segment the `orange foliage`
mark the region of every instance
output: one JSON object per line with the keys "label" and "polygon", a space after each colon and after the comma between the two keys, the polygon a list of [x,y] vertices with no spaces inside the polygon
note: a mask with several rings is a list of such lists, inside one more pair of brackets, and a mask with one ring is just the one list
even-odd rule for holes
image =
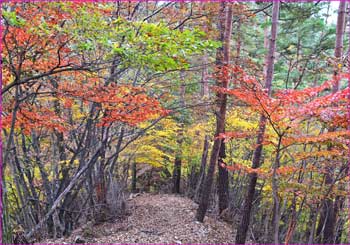
{"label": "orange foliage", "polygon": [[[28,104],[24,104],[19,110],[16,115],[15,128],[22,129],[25,134],[30,134],[33,129],[39,130],[43,129],[44,130],[48,130],[50,131],[55,130],[59,132],[65,132],[68,128],[65,123],[64,119],[56,115],[55,112],[46,108],[39,107],[39,108]],[[12,113],[2,118],[3,128],[10,128],[11,123],[12,119]]]}
{"label": "orange foliage", "polygon": [[[227,68],[221,75],[225,77],[229,77],[234,84],[234,88],[228,88],[214,87],[215,91],[230,95],[249,106],[253,110],[266,116],[271,124],[282,132],[289,128],[294,128],[297,132],[301,122],[313,118],[326,123],[330,124],[334,126],[346,128],[347,122],[346,114],[347,104],[347,96],[350,89],[345,89],[338,92],[325,95],[323,93],[331,89],[334,84],[341,79],[350,79],[350,74],[341,74],[323,83],[322,85],[311,88],[307,88],[300,90],[285,89],[274,92],[273,97],[269,96],[262,85],[253,77],[248,75],[240,68],[236,66],[232,66]],[[284,144],[291,144],[293,139],[299,142],[309,142],[318,140],[323,141],[339,136],[348,136],[348,132],[336,131],[318,136],[312,137],[298,135],[284,140]],[[243,133],[231,133],[221,135],[222,138],[242,138]]]}
{"label": "orange foliage", "polygon": [[98,104],[100,109],[104,112],[99,125],[101,126],[105,126],[116,121],[123,122],[131,125],[135,125],[139,123],[159,116],[165,115],[170,112],[162,108],[158,100],[147,95],[145,89],[140,87],[135,87],[127,85],[114,85],[116,84],[102,85],[96,84],[94,79],[89,83],[61,83],[56,91],[58,98],[65,98],[65,106],[69,108],[73,103],[72,99],[78,99],[86,103],[93,102]]}
{"label": "orange foliage", "polygon": [[[64,24],[64,20],[70,18],[69,12],[64,12],[60,7],[48,7],[48,3],[22,4],[8,3],[15,7],[16,15],[20,18],[24,20],[23,25],[19,26],[8,26],[8,30],[4,30],[4,44],[6,48],[4,49],[4,56],[8,56],[8,50],[11,50],[11,61],[14,68],[22,73],[41,73],[49,71],[58,67],[62,67],[70,65],[78,65],[78,59],[71,55],[68,45],[69,40],[69,36],[59,31],[57,27]],[[9,64],[5,64],[3,68],[7,73],[10,69]],[[46,27],[41,27],[44,22]]]}

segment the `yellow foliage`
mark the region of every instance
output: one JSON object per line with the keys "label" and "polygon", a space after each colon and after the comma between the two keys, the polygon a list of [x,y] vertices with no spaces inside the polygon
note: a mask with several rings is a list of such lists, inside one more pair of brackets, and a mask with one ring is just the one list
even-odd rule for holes
{"label": "yellow foliage", "polygon": [[[179,128],[175,121],[169,118],[162,120],[152,128],[147,130],[145,135],[144,135],[132,143],[133,144],[123,152],[121,156],[125,158],[129,158],[132,157],[132,161],[137,163],[148,164],[155,167],[160,167],[164,165],[164,163],[169,161],[173,162],[174,158],[174,154],[176,146],[176,138],[177,132]],[[138,125],[139,128],[144,129],[148,127],[150,123],[148,122],[143,122]]]}

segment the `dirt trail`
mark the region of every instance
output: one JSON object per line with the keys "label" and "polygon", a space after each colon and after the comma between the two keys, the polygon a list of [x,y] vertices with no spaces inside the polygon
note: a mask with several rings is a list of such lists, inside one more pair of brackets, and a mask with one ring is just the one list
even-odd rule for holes
{"label": "dirt trail", "polygon": [[92,227],[88,230],[80,229],[74,232],[70,237],[66,238],[58,239],[54,241],[44,241],[47,243],[74,243],[75,239],[79,236],[88,243],[170,243],[174,244],[197,243],[215,244],[222,243],[234,243],[232,233],[232,229],[230,225],[222,221],[210,217],[206,217],[203,224],[195,221],[195,214],[197,206],[192,200],[182,197],[174,195],[163,195],[141,194],[128,202],[131,214],[123,222],[107,223]]}

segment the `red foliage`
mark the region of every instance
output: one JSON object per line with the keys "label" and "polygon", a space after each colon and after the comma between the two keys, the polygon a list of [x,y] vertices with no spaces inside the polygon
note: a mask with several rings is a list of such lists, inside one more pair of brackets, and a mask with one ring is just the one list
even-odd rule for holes
{"label": "red foliage", "polygon": [[[273,126],[282,131],[288,128],[292,128],[297,129],[302,121],[313,118],[330,125],[336,127],[346,128],[347,123],[346,112],[348,102],[347,97],[349,93],[349,89],[341,90],[335,93],[325,94],[335,83],[341,79],[350,79],[350,74],[341,74],[334,78],[323,83],[322,85],[311,88],[307,88],[300,90],[287,89],[275,91],[272,97],[269,97],[262,85],[253,77],[248,75],[241,69],[234,66],[229,72],[231,76],[237,78],[234,80],[234,88],[228,88],[214,87],[214,90],[223,93],[233,96],[236,99],[248,105],[252,110],[265,115]],[[239,138],[246,137],[244,132],[228,133],[219,136],[223,138]],[[229,76],[226,71],[225,76]]]}
{"label": "red foliage", "polygon": [[72,99],[77,99],[82,101],[85,103],[93,102],[98,104],[101,110],[104,112],[99,124],[101,126],[105,126],[116,121],[123,122],[131,125],[135,125],[139,123],[159,116],[169,114],[168,110],[163,109],[158,100],[147,95],[144,88],[125,85],[120,85],[110,84],[106,86],[97,84],[93,81],[89,83],[61,83],[56,91],[58,98],[65,98],[65,106],[71,106],[73,102]]}
{"label": "red foliage", "polygon": [[[55,114],[55,112],[49,109],[41,107],[37,107],[27,104],[21,106],[16,115],[15,128],[22,129],[25,134],[29,135],[33,129],[40,130],[55,130],[59,132],[65,132],[68,128],[63,118],[61,118]],[[3,128],[10,128],[11,123],[12,119],[12,113],[2,118]]]}
{"label": "red foliage", "polygon": [[[17,18],[23,20],[23,25],[16,26],[12,25],[8,25],[8,29],[4,31],[4,38],[5,52],[4,56],[9,56],[8,51],[11,51],[11,60],[14,69],[20,72],[29,74],[46,72],[55,68],[79,63],[77,59],[71,55],[70,49],[67,45],[69,41],[69,36],[60,31],[58,27],[63,25],[65,20],[70,18],[70,14],[57,6],[52,6],[48,7],[49,3],[21,4],[10,3],[15,9]],[[9,64],[4,63],[4,70],[12,69]]]}

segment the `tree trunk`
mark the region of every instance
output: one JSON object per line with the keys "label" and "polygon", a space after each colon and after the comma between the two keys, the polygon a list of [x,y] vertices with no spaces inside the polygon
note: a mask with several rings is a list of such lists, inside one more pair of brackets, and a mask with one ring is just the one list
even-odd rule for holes
{"label": "tree trunk", "polygon": [[228,172],[227,168],[226,168],[220,165],[225,163],[224,162],[223,160],[226,156],[225,151],[225,143],[222,141],[220,149],[218,165],[218,188],[219,208],[219,214],[228,207],[229,194],[228,189],[229,189]]}
{"label": "tree trunk", "polygon": [[[228,189],[229,189],[228,171],[225,167],[220,166],[226,156],[225,151],[225,144],[222,139],[220,148],[218,166],[218,187],[219,209],[219,214],[228,207],[229,193]],[[224,59],[223,61],[224,65],[228,65],[230,62],[230,42],[232,30],[232,25],[233,11],[232,6],[228,8],[226,23],[225,26],[225,33],[224,40],[225,38],[224,47]],[[226,107],[226,97],[223,105]],[[225,121],[224,123],[224,133],[225,131]]]}
{"label": "tree trunk", "polygon": [[209,145],[209,137],[210,136],[206,135],[204,140],[204,144],[203,149],[201,160],[201,166],[200,168],[198,181],[196,185],[195,196],[195,201],[198,203],[201,197],[201,191],[203,187],[203,183],[205,178],[205,172],[207,161]]}
{"label": "tree trunk", "polygon": [[132,186],[131,190],[134,194],[135,193],[137,192],[136,188],[137,180],[137,168],[135,160],[132,164]]}
{"label": "tree trunk", "polygon": [[[184,130],[184,116],[183,114],[181,115],[180,128],[177,137],[178,150],[177,151],[175,157],[173,175],[173,193],[175,193],[179,194],[180,192],[181,173],[182,155],[182,146]],[[181,83],[180,90],[180,104],[181,108],[185,108],[185,93],[186,87],[184,75],[184,71],[182,69],[180,72],[180,79]],[[182,1],[180,4],[180,9],[183,11],[185,7],[184,3]],[[178,29],[182,32],[183,30],[183,25]]]}
{"label": "tree trunk", "polygon": [[274,203],[274,209],[273,218],[274,216],[273,222],[274,238],[274,242],[275,244],[279,244],[279,233],[280,213],[280,207],[279,209],[280,203],[278,193],[278,179],[277,172],[276,172],[280,165],[280,156],[281,146],[282,136],[280,135],[279,137],[278,144],[276,152],[276,156],[273,168],[272,184],[272,188]]}
{"label": "tree trunk", "polygon": [[297,220],[296,213],[296,196],[295,193],[292,202],[291,209],[291,213],[292,211],[287,231],[285,238],[284,244],[289,244],[289,243],[292,238],[296,225]]}
{"label": "tree trunk", "polygon": [[339,214],[342,210],[344,207],[345,198],[342,196],[338,196],[335,198],[334,209],[334,218],[335,216],[334,225],[335,229],[334,230],[334,238],[333,240],[335,244],[340,244],[341,242],[341,237],[345,220],[344,221],[343,217],[339,216]]}
{"label": "tree trunk", "polygon": [[[279,10],[280,2],[276,0],[273,4],[272,24],[271,29],[271,38],[269,44],[269,49],[268,56],[266,59],[266,76],[265,87],[267,90],[269,95],[271,95],[272,87],[272,83],[274,67],[274,58],[276,43]],[[248,228],[249,226],[252,206],[257,180],[257,174],[251,173],[248,188],[244,203],[243,209],[243,213],[240,225],[237,230],[236,241],[237,244],[244,244],[246,240]],[[263,115],[261,115],[259,125],[259,129],[257,139],[257,148],[255,149],[252,164],[252,168],[256,169],[260,166],[260,162],[263,148],[262,143],[264,139],[266,124],[266,117]]]}
{"label": "tree trunk", "polygon": [[312,208],[310,208],[310,214],[307,228],[306,232],[306,236],[305,236],[308,240],[308,244],[313,244],[314,236],[316,227],[317,215],[317,211]]}
{"label": "tree trunk", "polygon": [[[340,71],[341,67],[337,66],[341,63],[341,60],[343,52],[343,41],[344,33],[345,21],[346,5],[346,1],[340,1],[339,5],[336,30],[336,39],[334,55],[336,60],[336,67],[334,71],[334,75],[337,75]],[[334,86],[333,88],[333,92],[337,92],[339,89],[339,81],[337,81]]]}
{"label": "tree trunk", "polygon": [[25,234],[26,239],[27,239],[31,238],[34,234],[36,232],[43,226],[44,222],[46,222],[51,216],[59,206],[62,201],[78,182],[80,178],[96,161],[100,153],[102,147],[99,147],[92,156],[90,160],[86,163],[86,165],[76,172],[72,178],[69,184],[65,189],[56,199],[53,203],[49,210],[41,219],[29,232]]}
{"label": "tree trunk", "polygon": [[317,227],[316,231],[315,242],[317,243],[321,243],[322,239],[322,232],[324,228],[325,219],[325,215],[324,212],[327,212],[327,209],[322,207],[321,206],[322,210],[320,212],[320,216]]}
{"label": "tree trunk", "polygon": [[[209,198],[211,191],[214,176],[215,168],[216,163],[217,165],[222,140],[215,137],[224,132],[225,126],[226,109],[227,99],[227,95],[223,94],[217,93],[216,123],[216,129],[214,143],[211,154],[209,166],[203,190],[202,191],[201,198],[197,212],[196,217],[197,221],[203,222],[208,206],[209,202]],[[221,4],[221,9],[219,13],[220,19],[219,25],[220,35],[220,40],[223,44],[223,46],[217,50],[216,64],[218,68],[223,69],[228,65],[229,57],[231,31],[226,31],[231,25],[233,13],[232,10],[232,4],[223,2]],[[228,83],[227,79],[217,79],[217,85],[227,89]],[[230,23],[229,27],[226,23]]]}
{"label": "tree trunk", "polygon": [[181,171],[181,158],[178,154],[175,158],[174,166],[173,177],[173,193],[180,193],[180,189]]}
{"label": "tree trunk", "polygon": [[[174,164],[173,177],[173,193],[180,193],[181,172],[182,158],[182,148],[184,129],[184,115],[181,115],[181,119],[180,126],[177,137],[177,140],[178,148],[176,152]],[[183,109],[185,106],[185,83],[182,83],[180,89],[180,105]],[[181,81],[184,81],[184,73],[182,70],[180,73],[180,77]]]}

